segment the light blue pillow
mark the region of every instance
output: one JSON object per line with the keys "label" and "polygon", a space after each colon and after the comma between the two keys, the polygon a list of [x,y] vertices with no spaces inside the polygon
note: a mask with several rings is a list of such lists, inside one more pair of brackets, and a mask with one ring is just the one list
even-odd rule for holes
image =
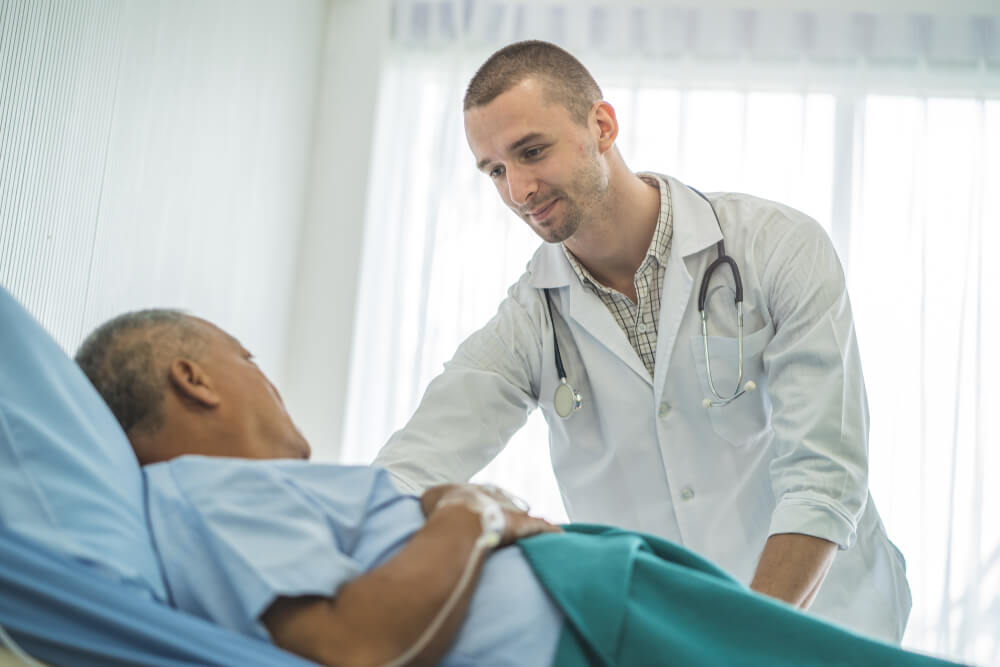
{"label": "light blue pillow", "polygon": [[4,288],[0,287],[0,525],[90,566],[97,573],[147,593],[159,600],[166,600],[165,588],[146,522],[142,474],[123,431],[85,375],[40,326]]}

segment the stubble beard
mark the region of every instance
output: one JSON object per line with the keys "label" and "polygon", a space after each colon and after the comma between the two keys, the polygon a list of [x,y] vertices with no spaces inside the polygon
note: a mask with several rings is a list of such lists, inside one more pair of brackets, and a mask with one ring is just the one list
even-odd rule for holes
{"label": "stubble beard", "polygon": [[555,221],[554,225],[547,227],[536,228],[536,232],[548,243],[559,243],[569,238],[575,233],[582,223],[582,213],[573,200],[568,197],[565,192],[554,193],[553,199],[560,199],[564,209],[560,220]]}
{"label": "stubble beard", "polygon": [[[600,215],[601,206],[608,189],[608,178],[599,168],[595,149],[592,161],[584,164],[576,171],[570,185],[570,191],[576,193],[576,197],[569,196],[567,192],[562,190],[553,190],[550,200],[561,199],[563,208],[562,219],[548,228],[535,228],[536,233],[549,243],[561,243],[572,237],[590,218]],[[534,227],[529,216],[524,216],[525,220]]]}

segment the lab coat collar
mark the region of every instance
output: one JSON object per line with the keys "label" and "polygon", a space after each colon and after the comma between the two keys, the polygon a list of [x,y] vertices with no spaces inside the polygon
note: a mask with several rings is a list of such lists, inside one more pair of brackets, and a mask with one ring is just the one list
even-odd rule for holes
{"label": "lab coat collar", "polygon": [[687,257],[698,253],[716,244],[722,237],[722,233],[716,221],[710,205],[688,186],[675,178],[667,176],[660,176],[667,182],[670,189],[673,212],[673,222],[672,257]]}
{"label": "lab coat collar", "polygon": [[[672,257],[687,257],[713,246],[723,237],[708,203],[682,182],[669,176],[659,175],[670,187],[673,223]],[[560,244],[543,243],[538,249],[528,265],[529,283],[532,287],[539,289],[564,287],[580,281],[568,260]]]}
{"label": "lab coat collar", "polygon": [[568,260],[560,243],[543,243],[535,253],[528,265],[531,287],[539,289],[554,288],[561,288],[580,281]]}

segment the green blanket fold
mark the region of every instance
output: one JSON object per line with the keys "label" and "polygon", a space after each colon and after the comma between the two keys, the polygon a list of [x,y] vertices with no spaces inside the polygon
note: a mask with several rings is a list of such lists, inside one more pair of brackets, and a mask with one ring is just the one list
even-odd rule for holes
{"label": "green blanket fold", "polygon": [[801,612],[788,605],[752,592],[715,566],[682,547],[659,538],[603,526],[571,524],[563,534],[544,534],[518,542],[537,576],[567,617],[554,664],[559,667],[628,665],[851,665],[922,666],[952,664],[857,635]]}

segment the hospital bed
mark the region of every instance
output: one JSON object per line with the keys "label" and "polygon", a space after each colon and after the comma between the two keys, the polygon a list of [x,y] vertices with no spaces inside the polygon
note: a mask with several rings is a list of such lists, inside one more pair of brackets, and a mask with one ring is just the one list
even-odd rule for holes
{"label": "hospital bed", "polygon": [[[118,587],[76,563],[16,535],[0,530],[0,625],[30,655],[55,665],[191,665],[305,667],[312,664],[262,641],[239,635],[139,595],[132,590]],[[0,667],[24,664],[5,649],[0,655]]]}

